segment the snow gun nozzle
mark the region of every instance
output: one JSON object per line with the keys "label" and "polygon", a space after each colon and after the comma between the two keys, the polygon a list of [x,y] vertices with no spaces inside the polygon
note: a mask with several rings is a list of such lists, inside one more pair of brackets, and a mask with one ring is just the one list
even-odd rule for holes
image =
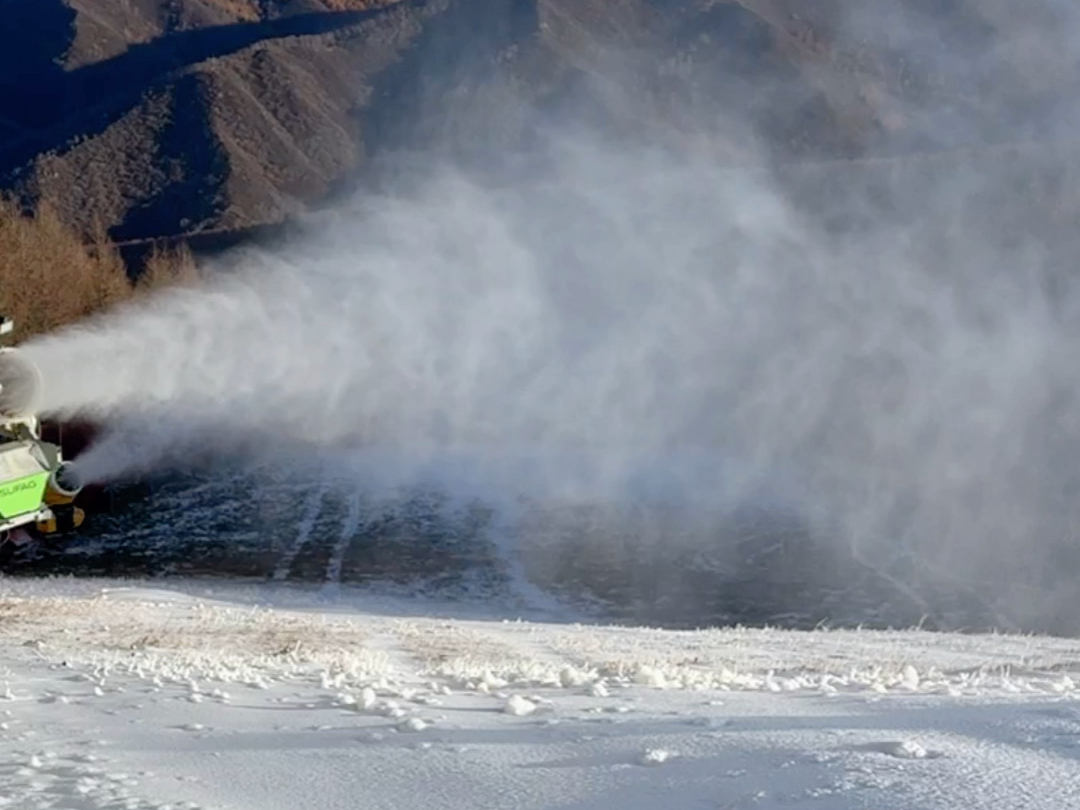
{"label": "snow gun nozzle", "polygon": [[51,488],[62,496],[69,498],[74,498],[80,493],[84,486],[84,482],[72,462],[62,462],[52,475],[49,483]]}

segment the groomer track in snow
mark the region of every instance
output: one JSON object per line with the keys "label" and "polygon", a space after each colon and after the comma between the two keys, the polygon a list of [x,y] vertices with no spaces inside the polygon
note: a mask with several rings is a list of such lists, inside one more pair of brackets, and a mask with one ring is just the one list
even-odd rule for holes
{"label": "groomer track in snow", "polygon": [[348,585],[392,586],[444,596],[519,597],[536,606],[558,598],[584,616],[675,627],[733,624],[767,624],[806,629],[820,624],[954,628],[1003,627],[976,602],[962,604],[963,592],[941,597],[935,616],[868,568],[836,556],[836,549],[817,542],[787,516],[731,531],[729,527],[706,524],[689,533],[684,524],[667,524],[663,513],[640,505],[585,504],[565,509],[522,511],[512,523],[478,500],[454,499],[433,489],[378,497],[350,480],[319,471],[306,477],[293,471],[268,468],[171,481],[107,514],[94,514],[78,537],[25,550],[6,567],[11,577],[60,575],[162,578],[208,577],[316,585],[329,592]]}
{"label": "groomer track in snow", "polygon": [[250,471],[196,479],[175,479],[116,507],[114,514],[95,514],[79,535],[26,550],[8,565],[9,575],[32,576],[60,574],[163,577],[188,576],[245,578],[333,585],[390,580],[415,583],[421,580],[453,587],[455,582],[500,579],[495,551],[480,530],[484,517],[434,496],[384,502],[367,496],[353,484],[320,478],[305,480]]}

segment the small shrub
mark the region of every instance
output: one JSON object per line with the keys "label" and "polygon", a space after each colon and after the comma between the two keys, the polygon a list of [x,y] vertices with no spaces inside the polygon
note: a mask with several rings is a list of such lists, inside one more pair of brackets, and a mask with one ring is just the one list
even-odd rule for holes
{"label": "small shrub", "polygon": [[151,292],[167,287],[183,286],[192,287],[200,283],[201,278],[195,258],[186,244],[182,244],[177,247],[155,247],[147,260],[135,284],[136,292]]}
{"label": "small shrub", "polygon": [[9,199],[0,199],[0,313],[15,320],[17,339],[22,340],[80,320],[130,298],[138,292],[176,284],[197,283],[198,273],[194,259],[187,248],[155,249],[139,282],[133,285],[129,279],[124,262],[103,231],[98,231],[89,238],[68,226],[51,206],[43,203],[32,215],[26,215],[17,203]]}

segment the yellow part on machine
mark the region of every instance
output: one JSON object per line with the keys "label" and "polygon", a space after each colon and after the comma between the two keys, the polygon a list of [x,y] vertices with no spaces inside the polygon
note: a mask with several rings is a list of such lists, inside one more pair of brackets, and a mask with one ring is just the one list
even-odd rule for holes
{"label": "yellow part on machine", "polygon": [[51,506],[64,505],[71,504],[74,500],[76,494],[69,491],[61,491],[55,488],[50,480],[50,485],[46,487],[43,500],[46,505]]}
{"label": "yellow part on machine", "polygon": [[51,518],[39,521],[34,525],[37,531],[44,535],[50,535],[70,531],[81,526],[85,519],[85,511],[75,506],[68,509],[60,510],[53,510],[54,514]]}

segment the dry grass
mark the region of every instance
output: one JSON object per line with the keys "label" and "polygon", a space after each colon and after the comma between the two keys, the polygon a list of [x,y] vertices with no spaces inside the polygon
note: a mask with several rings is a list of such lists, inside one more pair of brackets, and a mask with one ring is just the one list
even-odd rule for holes
{"label": "dry grass", "polygon": [[195,262],[187,248],[155,250],[137,284],[130,282],[124,262],[101,231],[88,240],[66,224],[51,206],[44,204],[31,216],[25,216],[16,203],[3,198],[0,202],[0,313],[14,319],[19,339],[25,339],[77,321],[128,299],[140,292],[175,284],[192,284],[198,279]]}
{"label": "dry grass", "polygon": [[164,593],[159,598],[133,599],[103,597],[0,597],[0,645],[32,647],[48,658],[110,669],[116,667],[173,680],[194,678],[243,683],[269,677],[301,677],[320,672],[340,674],[342,686],[369,682],[383,676],[389,663],[385,653],[367,646],[369,629],[355,621],[305,613],[202,603],[195,599]]}
{"label": "dry grass", "polygon": [[155,247],[147,261],[135,285],[136,292],[148,292],[166,287],[183,286],[187,287],[196,286],[201,280],[198,266],[189,248],[182,244],[175,248]]}
{"label": "dry grass", "polygon": [[214,0],[214,4],[229,14],[236,20],[246,22],[258,22],[262,17],[260,9],[260,3],[255,0]]}

